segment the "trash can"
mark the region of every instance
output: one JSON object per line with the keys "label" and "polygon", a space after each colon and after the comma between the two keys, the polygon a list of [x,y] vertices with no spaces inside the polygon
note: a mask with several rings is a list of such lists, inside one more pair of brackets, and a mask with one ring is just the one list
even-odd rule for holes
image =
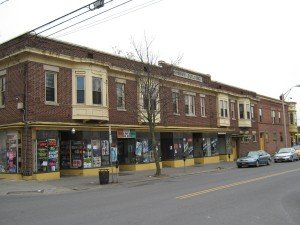
{"label": "trash can", "polygon": [[107,169],[100,169],[99,172],[99,181],[100,185],[104,184],[108,184],[109,182],[109,170]]}

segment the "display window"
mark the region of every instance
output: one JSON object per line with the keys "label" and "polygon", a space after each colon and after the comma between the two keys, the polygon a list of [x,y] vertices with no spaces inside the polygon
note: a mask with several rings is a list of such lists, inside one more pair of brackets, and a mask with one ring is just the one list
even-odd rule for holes
{"label": "display window", "polygon": [[[108,132],[96,132],[82,131],[80,132],[76,132],[76,134],[70,134],[70,132],[61,132],[61,137],[62,139],[60,147],[60,160],[61,168],[65,169],[72,168],[97,168],[110,165],[110,158],[109,137]],[[115,140],[116,135],[112,132],[112,140]],[[116,159],[116,147],[113,148],[115,155],[114,153]],[[115,142],[113,142],[112,146],[116,146]]]}
{"label": "display window", "polygon": [[21,161],[19,157],[21,154],[21,145],[20,136],[18,132],[0,132],[0,172],[5,173],[18,173],[19,165]]}
{"label": "display window", "polygon": [[218,139],[217,134],[203,134],[202,142],[203,156],[206,157],[216,156],[220,154],[219,153],[217,146],[218,142]]}
{"label": "display window", "polygon": [[59,171],[59,145],[58,132],[56,131],[37,131],[36,150],[36,172],[52,172]]}

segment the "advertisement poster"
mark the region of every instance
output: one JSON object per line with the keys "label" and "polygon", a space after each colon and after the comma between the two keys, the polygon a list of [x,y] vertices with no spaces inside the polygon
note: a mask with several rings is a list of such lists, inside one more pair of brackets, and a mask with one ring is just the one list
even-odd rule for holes
{"label": "advertisement poster", "polygon": [[101,140],[101,148],[102,156],[109,155],[109,142],[107,140],[103,140],[102,142]]}
{"label": "advertisement poster", "polygon": [[100,144],[100,140],[91,140],[92,153],[93,157],[93,167],[100,167],[101,165],[101,161]]}

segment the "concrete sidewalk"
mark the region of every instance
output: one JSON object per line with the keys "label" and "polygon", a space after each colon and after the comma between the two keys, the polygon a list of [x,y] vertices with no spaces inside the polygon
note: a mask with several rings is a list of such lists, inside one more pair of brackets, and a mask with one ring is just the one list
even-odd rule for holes
{"label": "concrete sidewalk", "polygon": [[162,168],[162,177],[154,177],[155,172],[154,170],[142,171],[123,171],[118,174],[118,177],[115,173],[114,175],[110,174],[109,183],[108,185],[99,185],[99,176],[91,176],[87,177],[77,176],[62,176],[60,180],[43,181],[29,180],[31,181],[17,180],[10,180],[0,179],[0,196],[9,195],[29,195],[52,194],[67,193],[71,192],[91,190],[92,189],[109,188],[113,185],[118,185],[142,182],[147,182],[167,178],[169,177],[174,178],[181,176],[205,173],[218,170],[226,170],[231,169],[236,167],[235,162],[221,162],[221,163],[202,165],[198,165],[186,167],[176,168]]}

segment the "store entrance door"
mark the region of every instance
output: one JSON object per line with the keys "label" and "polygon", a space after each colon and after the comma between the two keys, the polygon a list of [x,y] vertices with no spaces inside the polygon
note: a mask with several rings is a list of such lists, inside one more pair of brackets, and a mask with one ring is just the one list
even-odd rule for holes
{"label": "store entrance door", "polygon": [[135,154],[135,139],[118,139],[118,160],[120,164],[132,164],[136,163]]}

